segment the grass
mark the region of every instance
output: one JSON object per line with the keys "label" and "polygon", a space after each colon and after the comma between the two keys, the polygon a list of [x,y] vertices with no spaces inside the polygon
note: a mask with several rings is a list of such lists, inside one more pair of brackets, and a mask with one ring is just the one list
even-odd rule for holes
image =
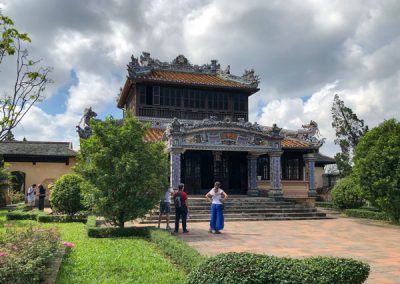
{"label": "grass", "polygon": [[[39,224],[44,227],[55,227],[59,228],[62,240],[70,242],[76,245],[64,258],[56,283],[184,283],[186,279],[185,274],[179,270],[156,249],[143,239],[137,238],[108,238],[102,239],[92,238],[88,238],[86,234],[85,225],[81,223],[65,223],[57,224],[51,223]],[[30,224],[39,225],[36,221],[25,220],[11,221],[5,221],[5,215],[6,211],[0,211],[0,231],[4,228],[3,224],[8,223],[17,226],[26,226]]]}

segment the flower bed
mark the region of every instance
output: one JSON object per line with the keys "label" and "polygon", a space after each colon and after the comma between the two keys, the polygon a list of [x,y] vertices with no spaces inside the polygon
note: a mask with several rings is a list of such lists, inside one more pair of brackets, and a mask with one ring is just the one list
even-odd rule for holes
{"label": "flower bed", "polygon": [[61,242],[57,231],[53,229],[47,229],[31,227],[17,229],[9,226],[0,236],[0,283],[39,283],[41,280],[41,276],[46,266],[59,251],[61,246]]}

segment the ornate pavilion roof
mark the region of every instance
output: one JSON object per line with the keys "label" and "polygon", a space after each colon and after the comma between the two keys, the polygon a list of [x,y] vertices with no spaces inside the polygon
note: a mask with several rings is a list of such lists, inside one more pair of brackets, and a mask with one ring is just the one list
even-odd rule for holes
{"label": "ornate pavilion roof", "polygon": [[211,60],[211,64],[195,65],[191,64],[185,56],[179,55],[171,62],[161,62],[160,60],[150,57],[150,53],[144,51],[138,59],[131,55],[131,61],[128,65],[128,75],[127,80],[122,90],[118,100],[118,107],[122,107],[132,85],[138,82],[175,84],[184,85],[225,89],[238,90],[242,91],[250,95],[258,91],[258,85],[260,81],[259,76],[255,75],[254,69],[245,70],[243,76],[237,76],[230,73],[230,66],[228,65],[226,69],[222,70],[218,60]]}

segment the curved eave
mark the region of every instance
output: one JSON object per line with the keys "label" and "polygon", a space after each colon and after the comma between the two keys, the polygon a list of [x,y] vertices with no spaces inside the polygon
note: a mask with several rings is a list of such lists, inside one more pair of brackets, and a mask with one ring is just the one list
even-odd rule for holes
{"label": "curved eave", "polygon": [[257,87],[246,86],[244,85],[230,86],[214,84],[210,84],[197,82],[195,83],[182,80],[183,81],[175,80],[169,80],[153,78],[131,78],[129,79],[133,81],[136,83],[152,83],[152,84],[156,83],[172,85],[177,86],[192,86],[210,89],[211,88],[216,88],[225,90],[229,90],[242,91],[248,93],[249,96],[261,90]]}
{"label": "curved eave", "polygon": [[118,99],[117,106],[117,107],[122,109],[124,106],[131,87],[133,84],[132,80],[128,78],[127,79],[122,90]]}

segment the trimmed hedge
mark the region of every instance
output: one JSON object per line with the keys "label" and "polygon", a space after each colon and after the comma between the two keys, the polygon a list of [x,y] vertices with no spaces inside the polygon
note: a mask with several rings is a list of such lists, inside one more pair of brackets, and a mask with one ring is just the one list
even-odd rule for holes
{"label": "trimmed hedge", "polygon": [[133,236],[138,237],[149,238],[150,234],[148,227],[129,227],[125,228],[113,227],[97,227],[96,216],[89,216],[87,220],[86,226],[88,237],[99,238],[103,238],[126,237],[131,237]]}
{"label": "trimmed hedge", "polygon": [[61,223],[70,222],[81,222],[86,223],[87,219],[87,217],[83,216],[78,216],[60,215],[38,215],[37,217],[37,221],[40,222],[46,223],[55,222]]}
{"label": "trimmed hedge", "polygon": [[150,230],[150,242],[154,243],[160,251],[170,259],[174,263],[178,266],[182,268],[186,273],[189,273],[197,267],[205,258],[199,254],[199,252],[188,245],[184,242],[171,235],[171,234],[165,231],[154,229]]}
{"label": "trimmed hedge", "polygon": [[150,236],[149,229],[150,228],[144,227],[130,227],[126,228],[110,227],[99,227],[87,226],[87,231],[88,237],[98,238],[102,238],[125,237],[133,237],[131,236],[147,238]]}
{"label": "trimmed hedge", "polygon": [[389,219],[388,215],[384,212],[374,211],[366,209],[347,209],[343,211],[347,216],[352,217],[360,218],[364,218],[376,220],[382,220],[389,221]]}
{"label": "trimmed hedge", "polygon": [[250,284],[263,283],[287,283],[322,284],[354,284],[363,283],[368,277],[370,269],[369,265],[365,263],[351,259],[328,257],[313,257],[302,259],[281,258],[279,257],[247,253],[228,253],[209,258],[203,262],[188,275],[187,284],[226,283],[246,283]]}
{"label": "trimmed hedge", "polygon": [[38,216],[45,216],[46,213],[42,212],[34,212],[16,211],[12,211],[14,212],[10,212],[6,213],[6,220],[34,220],[36,221]]}

